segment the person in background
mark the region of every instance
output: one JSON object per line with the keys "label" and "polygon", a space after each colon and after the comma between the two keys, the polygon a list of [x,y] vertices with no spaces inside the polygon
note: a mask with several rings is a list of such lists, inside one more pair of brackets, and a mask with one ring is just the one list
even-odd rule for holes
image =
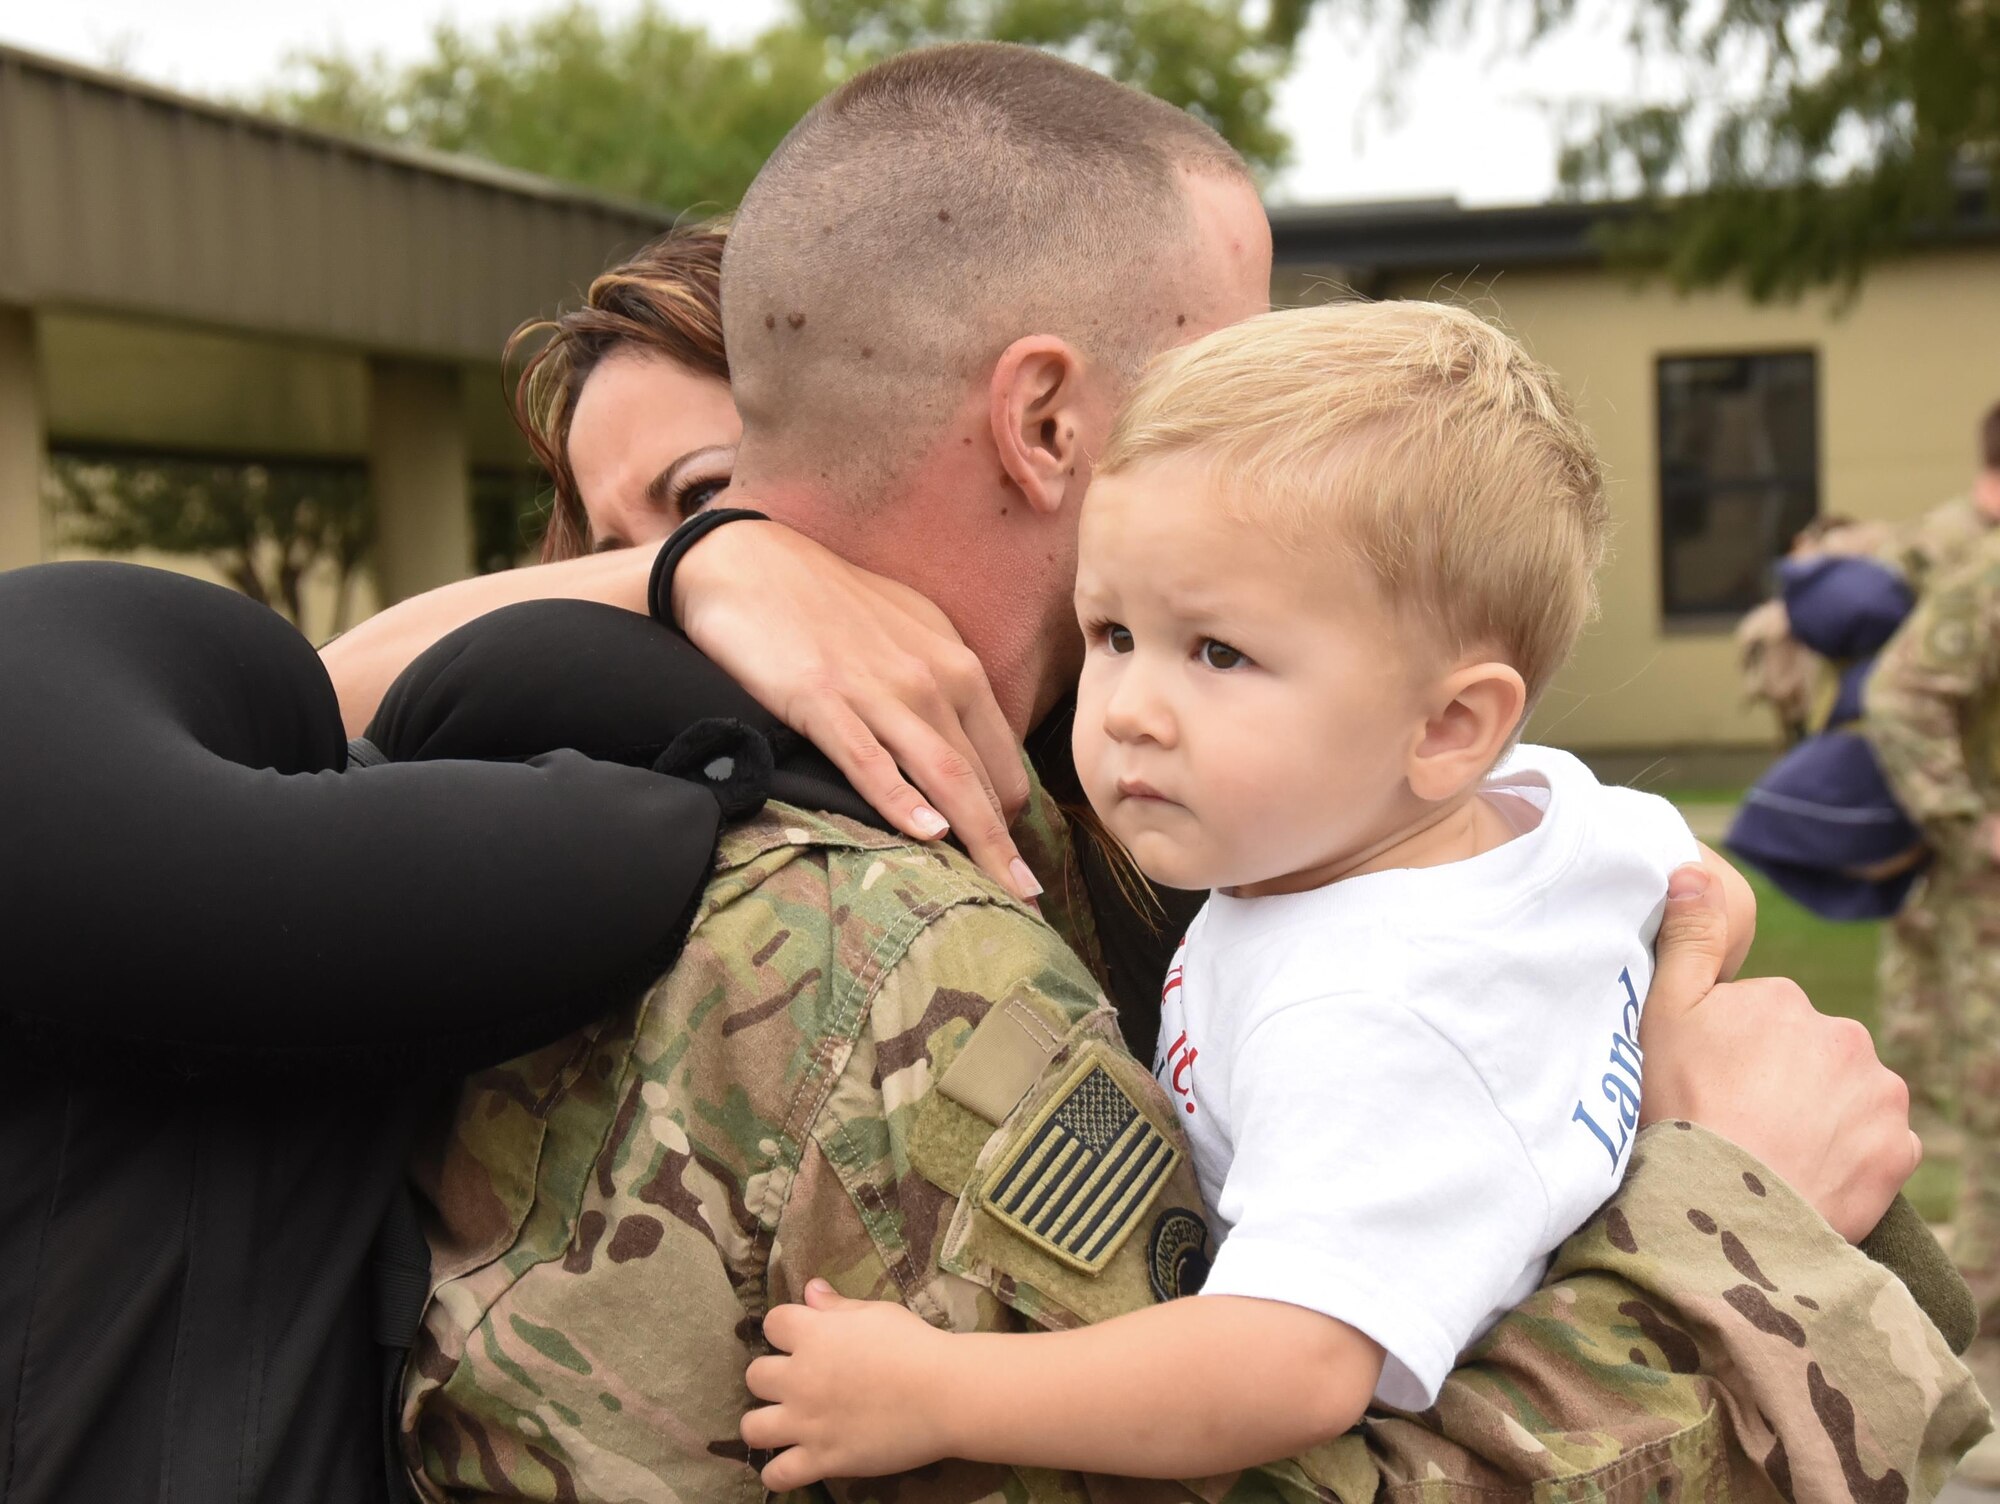
{"label": "person in background", "polygon": [[[1927,874],[1917,884],[1899,912],[1883,927],[1878,975],[1880,1004],[1879,1042],[1885,1063],[1909,1080],[1927,1137],[1946,1129],[1958,1111],[1958,1051],[1943,957],[1943,882]],[[2000,402],[1983,416],[1980,428],[1980,467],[1969,490],[1936,506],[1888,540],[1875,555],[1898,569],[1913,591],[1921,596],[1933,579],[1966,559],[2000,522]]]}
{"label": "person in background", "polygon": [[[1781,594],[1760,604],[1745,615],[1734,634],[1746,703],[1768,705],[1778,720],[1781,738],[1788,748],[1824,726],[1826,662],[1794,636]],[[1797,560],[1836,555],[1875,555],[1890,541],[1891,531],[1879,524],[1864,524],[1843,516],[1817,517],[1794,537],[1785,559]]]}
{"label": "person in background", "polygon": [[[1821,638],[1856,640],[1860,614],[1880,611],[1897,587],[1860,584],[1853,565],[1843,577],[1798,573],[1803,561],[1849,559],[1872,561],[1902,586],[1895,614],[1901,616],[1932,579],[1966,557],[2000,518],[2000,405],[1981,420],[1981,466],[1970,489],[1903,526],[1821,517],[1800,533],[1779,569],[1784,593],[1747,614],[1735,635],[1748,701],[1770,704],[1797,765],[1769,775],[1809,801],[1777,819],[1805,821],[1809,805],[1831,809],[1813,860],[1831,860],[1840,829],[1856,837],[1882,831],[1893,810],[1866,753],[1800,743],[1860,719],[1860,694],[1875,647],[1893,630],[1893,616],[1856,647],[1828,647]],[[1831,902],[1851,902],[1872,917],[1885,914],[1878,967],[1879,1043],[1885,1062],[1910,1082],[1920,1128],[1934,1148],[1955,1146],[1956,1058],[1940,944],[1940,883],[1919,870],[1926,852],[1910,831],[1910,850],[1890,859],[1869,842],[1870,859],[1845,866],[1862,884],[1800,887],[1776,866],[1766,870],[1789,894],[1829,917],[1859,917]],[[1818,589],[1811,622],[1814,643],[1834,656],[1824,658],[1800,639],[1808,634],[1787,609],[1794,589]],[[1775,851],[1773,831],[1737,832],[1766,863]],[[1807,844],[1791,850],[1795,834],[1777,842],[1791,859],[1806,860]]]}
{"label": "person in background", "polygon": [[[1865,731],[1897,800],[1922,829],[1933,856],[1924,904],[1935,931],[1939,997],[1950,1000],[1950,1047],[1938,1060],[1956,1059],[1955,1085],[1963,1139],[1959,1201],[1951,1247],[1988,1327],[2000,1313],[2000,532],[1984,527],[1955,562],[1931,558],[1916,607],[1883,652],[1866,689]],[[1993,407],[1982,424],[1982,468],[1974,487],[1974,506],[2000,508],[2000,405]],[[1991,1396],[2000,1384],[2000,1342],[1988,1334],[1974,1348],[1974,1366]],[[1983,1478],[2000,1484],[2000,1452],[1983,1448],[1974,1466]]]}

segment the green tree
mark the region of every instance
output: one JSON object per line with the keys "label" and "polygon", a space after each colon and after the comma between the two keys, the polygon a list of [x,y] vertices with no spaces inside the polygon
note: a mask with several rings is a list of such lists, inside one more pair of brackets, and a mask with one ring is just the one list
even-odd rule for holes
{"label": "green tree", "polygon": [[849,74],[893,50],[921,42],[987,37],[1046,45],[1198,113],[1261,167],[1278,165],[1288,144],[1271,120],[1274,87],[1291,60],[1291,48],[1270,43],[1230,0],[795,0],[792,18],[735,47],[648,4],[616,21],[576,2],[527,22],[476,32],[445,22],[433,30],[430,56],[408,67],[336,50],[296,54],[285,79],[256,103],[289,119],[351,134],[471,154],[630,198],[678,208],[732,207],[770,150],[809,106]]}
{"label": "green tree", "polygon": [[1247,16],[1248,6],[1228,0],[793,0],[799,19],[817,33],[839,39],[852,62],[864,64],[912,46],[971,39],[997,40],[1046,47],[1186,109],[1211,125],[1259,169],[1274,168],[1286,160],[1290,142],[1273,121],[1276,87],[1294,62],[1296,36],[1278,40]]}
{"label": "green tree", "polygon": [[526,22],[477,33],[445,21],[432,30],[430,57],[403,67],[338,51],[301,53],[291,60],[292,77],[260,101],[263,107],[300,122],[366,137],[465,153],[628,198],[679,208],[732,206],[769,151],[804,111],[838,80],[839,57],[825,40],[797,26],[774,27],[741,48],[717,44],[701,26],[682,23],[649,6],[611,23],[580,2]]}
{"label": "green tree", "polygon": [[373,513],[365,471],[360,466],[306,462],[254,463],[175,457],[139,457],[59,452],[51,455],[47,471],[48,499],[62,543],[111,554],[146,549],[206,558],[238,591],[302,624],[306,576],[319,565],[331,570],[335,586],[334,631],[344,626],[350,585],[373,539]]}
{"label": "green tree", "polygon": [[[1615,11],[1637,56],[1672,63],[1681,84],[1661,97],[1594,107],[1567,136],[1560,161],[1563,181],[1575,195],[1636,197],[1641,212],[1606,229],[1610,246],[1635,264],[1663,270],[1683,287],[1739,280],[1755,298],[1786,297],[1830,283],[1851,293],[1869,266],[1925,233],[1943,233],[1969,213],[1994,213],[1994,178],[2000,163],[2000,2],[1982,0],[1620,0]],[[1273,46],[1292,46],[1316,5],[1353,17],[1390,19],[1413,49],[1444,44],[1478,26],[1499,27],[1528,50],[1579,24],[1604,24],[1605,0],[1272,0],[1266,27]]]}

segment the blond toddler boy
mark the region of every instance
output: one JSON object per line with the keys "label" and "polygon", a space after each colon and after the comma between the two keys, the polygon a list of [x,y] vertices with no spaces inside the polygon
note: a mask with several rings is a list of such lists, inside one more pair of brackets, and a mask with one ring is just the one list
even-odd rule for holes
{"label": "blond toddler boy", "polygon": [[1182,1115],[1219,1247],[1202,1293],[1079,1330],[1030,1336],[940,1333],[897,1304],[841,1299],[819,1281],[765,1323],[777,1354],[752,1363],[745,1441],[781,1451],[764,1469],[768,1488],[904,1471],[944,1456],[1133,1476],[1198,1477],[1295,1454],[1351,1428],[1369,1404],[1428,1407],[1459,1354],[1543,1279],[1550,1253],[1616,1189],[1640,1115],[1639,1014],[1671,871],[1706,859],[1728,888],[1733,970],[1747,948],[1755,912],[1743,880],[1699,846],[1664,800],[1599,784],[1567,754],[1514,744],[1519,727],[1589,616],[1608,520],[1592,445],[1550,373],[1475,315],[1435,304],[1387,302],[1274,313],[1210,335],[1153,368],[1120,418],[1083,508],[1076,604],[1087,647],[1074,733],[1076,762],[1094,809],[1149,878],[1212,891],[1166,978],[1157,1076]]}

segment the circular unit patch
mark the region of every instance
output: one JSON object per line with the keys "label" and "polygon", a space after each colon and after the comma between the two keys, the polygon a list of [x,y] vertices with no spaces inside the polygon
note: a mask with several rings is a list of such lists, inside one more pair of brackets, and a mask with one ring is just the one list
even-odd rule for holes
{"label": "circular unit patch", "polygon": [[1155,1223],[1150,1240],[1148,1267],[1150,1286],[1157,1300],[1167,1301],[1199,1293],[1211,1267],[1206,1251],[1208,1231],[1202,1217],[1182,1209],[1166,1211]]}

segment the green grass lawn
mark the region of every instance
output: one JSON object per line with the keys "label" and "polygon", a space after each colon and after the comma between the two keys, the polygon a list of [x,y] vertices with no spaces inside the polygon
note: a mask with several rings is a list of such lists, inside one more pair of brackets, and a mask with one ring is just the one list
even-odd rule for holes
{"label": "green grass lawn", "polygon": [[1873,922],[1831,922],[1818,918],[1781,894],[1755,871],[1745,872],[1756,894],[1758,906],[1757,934],[1741,975],[1746,976],[1784,976],[1796,981],[1822,1012],[1854,1018],[1875,1029],[1878,1017],[1876,977],[1879,925]]}

